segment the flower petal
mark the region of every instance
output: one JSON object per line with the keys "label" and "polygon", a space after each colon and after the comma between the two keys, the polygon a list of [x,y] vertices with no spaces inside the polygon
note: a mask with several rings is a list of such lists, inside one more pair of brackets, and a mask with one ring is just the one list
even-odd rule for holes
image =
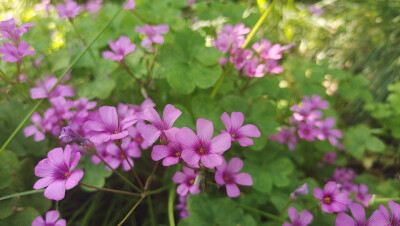
{"label": "flower petal", "polygon": [[60,214],[59,213],[57,210],[51,210],[53,211],[48,211],[46,214],[46,223],[49,224],[54,224],[57,220],[58,219]]}
{"label": "flower petal", "polygon": [[56,200],[62,200],[65,196],[65,180],[56,180],[47,187],[44,193],[44,196],[49,199]]}
{"label": "flower petal", "polygon": [[225,111],[221,116],[221,119],[225,127],[228,132],[228,133],[232,131],[231,129],[232,127],[231,120],[229,116]]}
{"label": "flower petal", "polygon": [[187,177],[185,174],[179,171],[175,173],[172,179],[173,182],[178,183],[184,183],[186,181]]}
{"label": "flower petal", "polygon": [[45,177],[40,179],[34,184],[33,188],[36,189],[41,189],[46,187],[50,185],[54,180],[54,178],[50,177]]}
{"label": "flower petal", "polygon": [[388,204],[391,210],[392,214],[392,222],[399,223],[400,223],[400,206],[399,204],[394,202],[391,199],[390,201],[389,199]]}
{"label": "flower petal", "polygon": [[49,152],[48,153],[48,157],[50,161],[50,164],[54,165],[61,166],[65,164],[64,160],[63,156],[64,157],[63,149],[60,147],[53,149]]}
{"label": "flower petal", "polygon": [[324,193],[323,190],[318,187],[315,187],[314,190],[313,195],[318,199],[321,201],[322,201],[324,197]]}
{"label": "flower petal", "polygon": [[210,143],[213,135],[214,131],[213,125],[211,121],[201,118],[199,118],[196,123],[196,127],[198,136],[203,143],[204,144],[206,145]]}
{"label": "flower petal", "polygon": [[99,114],[101,119],[109,132],[119,131],[118,124],[118,115],[115,107],[107,106],[103,106],[99,108]]}
{"label": "flower petal", "polygon": [[235,158],[237,157],[233,158],[232,158],[229,163],[226,169],[228,172],[233,174],[239,172],[243,167],[243,161],[239,158]]}
{"label": "flower petal", "polygon": [[250,124],[248,124],[238,129],[236,133],[238,136],[251,137],[260,137],[261,135],[260,131],[259,130],[256,125]]}
{"label": "flower petal", "polygon": [[66,189],[70,189],[76,186],[82,178],[84,174],[82,170],[80,169],[73,171],[65,182],[65,187]]}
{"label": "flower petal", "polygon": [[216,182],[217,182],[217,184],[221,185],[225,184],[225,182],[223,178],[223,171],[218,171],[216,172],[214,177]]}
{"label": "flower petal", "polygon": [[223,159],[221,155],[217,154],[209,153],[211,154],[204,155],[200,157],[201,161],[202,164],[206,167],[211,169],[221,164],[222,164],[222,159]]}
{"label": "flower petal", "polygon": [[337,187],[337,186],[336,182],[332,181],[330,181],[325,185],[324,189],[325,193],[330,194],[334,193],[336,191]]}
{"label": "flower petal", "polygon": [[297,221],[298,221],[299,216],[297,211],[296,208],[292,207],[291,206],[288,210],[288,214],[290,219],[293,223]]}
{"label": "flower petal", "polygon": [[388,224],[388,222],[385,217],[383,213],[378,209],[377,211],[376,209],[368,220],[367,222],[367,226],[387,226]]}
{"label": "flower petal", "polygon": [[180,158],[178,157],[166,157],[165,159],[164,157],[163,164],[165,166],[169,166],[174,165],[178,163]]}
{"label": "flower petal", "polygon": [[39,216],[35,218],[32,223],[32,226],[41,226],[46,225],[46,223],[42,217],[40,216]]}
{"label": "flower petal", "polygon": [[247,137],[239,137],[241,138],[237,138],[237,139],[239,143],[242,147],[250,146],[254,144],[253,140]]}
{"label": "flower petal", "polygon": [[226,184],[226,187],[227,195],[232,198],[237,197],[240,195],[240,191],[237,185],[235,184]]}
{"label": "flower petal", "polygon": [[184,183],[182,184],[180,184],[177,188],[177,192],[180,196],[184,196],[188,193],[189,189],[187,185]]}
{"label": "flower petal", "polygon": [[240,174],[236,174],[232,177],[234,177],[234,181],[238,184],[246,186],[252,186],[253,182],[250,174],[246,173],[238,173]]}
{"label": "flower petal", "polygon": [[156,145],[155,147],[154,145],[152,152],[151,151],[151,156],[153,161],[158,161],[170,155],[170,151],[169,147],[168,147],[164,145]]}
{"label": "flower petal", "polygon": [[140,132],[142,136],[146,141],[147,143],[152,144],[160,137],[162,132],[155,126],[150,124],[149,124],[141,127]]}
{"label": "flower petal", "polygon": [[366,224],[365,223],[365,211],[361,204],[356,203],[352,203],[348,205],[353,216],[357,223],[357,224],[362,225]]}
{"label": "flower petal", "polygon": [[183,127],[177,132],[175,136],[177,141],[186,147],[194,147],[199,143],[199,139],[195,133],[189,128],[185,127]]}
{"label": "flower petal", "polygon": [[213,138],[210,145],[210,152],[215,153],[221,154],[223,153],[231,147],[231,136],[227,133],[222,133]]}
{"label": "flower petal", "polygon": [[182,113],[179,109],[175,108],[173,105],[169,104],[164,108],[163,115],[163,119],[164,129],[168,129],[172,127],[173,124],[178,118]]}
{"label": "flower petal", "polygon": [[231,116],[231,120],[232,128],[231,128],[233,132],[239,129],[243,124],[244,120],[244,116],[242,112],[232,112]]}
{"label": "flower petal", "polygon": [[199,160],[200,160],[200,156],[192,149],[191,148],[187,148],[182,151],[181,156],[184,161],[191,166],[196,166],[197,168],[198,164]]}
{"label": "flower petal", "polygon": [[336,218],[335,225],[336,226],[357,226],[357,224],[355,220],[345,213],[344,212],[339,212]]}
{"label": "flower petal", "polygon": [[304,225],[309,225],[313,219],[313,217],[311,213],[307,210],[303,210],[300,215],[300,219],[299,217],[300,222]]}

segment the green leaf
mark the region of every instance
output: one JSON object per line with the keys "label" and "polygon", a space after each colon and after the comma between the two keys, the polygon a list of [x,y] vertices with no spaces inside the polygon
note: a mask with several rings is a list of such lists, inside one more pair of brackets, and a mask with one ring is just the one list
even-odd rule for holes
{"label": "green leaf", "polygon": [[116,85],[114,79],[110,78],[102,77],[104,78],[100,78],[96,79],[92,82],[90,82],[84,86],[79,89],[78,93],[79,97],[84,97],[90,99],[96,99],[94,98],[104,99],[108,98],[115,87]]}
{"label": "green leaf", "polygon": [[50,59],[58,59],[52,61],[52,65],[51,72],[53,72],[53,73],[57,71],[65,68],[70,64],[71,58],[71,54],[66,51],[62,50],[61,50],[52,54],[52,58]]}
{"label": "green leaf", "polygon": [[[102,163],[101,163],[97,165],[93,164],[90,159],[82,159],[79,163],[80,168],[82,168],[84,172],[84,176],[81,182],[98,187],[103,187],[105,184],[105,179],[111,175],[112,171],[106,169],[104,164]],[[95,191],[95,189],[86,187],[85,186],[81,186],[83,190],[91,191]]]}
{"label": "green leaf", "polygon": [[7,151],[3,151],[5,152],[0,153],[0,189],[6,188],[7,187],[13,182],[14,178],[13,174],[15,174],[19,167],[19,163],[18,158],[14,153]]}
{"label": "green leaf", "polygon": [[375,152],[381,152],[385,149],[385,145],[380,139],[376,137],[371,134],[371,129],[363,124],[362,124],[349,128],[344,134],[344,144],[346,148],[346,151],[356,158],[361,159],[364,154],[366,149]]}
{"label": "green leaf", "polygon": [[40,216],[40,213],[35,209],[31,207],[27,207],[29,208],[25,208],[22,212],[16,212],[10,216],[4,219],[0,220],[0,225],[31,225],[33,220],[38,216]]}
{"label": "green leaf", "polygon": [[385,144],[378,138],[376,137],[372,137],[366,141],[366,148],[371,151],[381,153],[379,152],[383,152],[385,148]]}
{"label": "green leaf", "polygon": [[[13,214],[13,206],[15,206],[17,202],[17,198],[10,198],[12,199],[8,199],[0,201],[1,202],[0,209],[0,223],[2,218],[3,219]],[[3,189],[5,190],[0,190],[0,197],[1,197],[13,194],[13,192],[12,191],[8,189]]]}
{"label": "green leaf", "polygon": [[166,73],[168,83],[175,92],[182,94],[189,94],[193,92],[195,88],[195,82],[193,78],[190,73],[188,73],[190,69],[188,65],[183,63],[175,63],[171,65],[170,65],[169,69]]}
{"label": "green leaf", "polygon": [[205,67],[198,63],[194,62],[194,63],[190,65],[190,73],[192,78],[196,81],[196,85],[201,88],[205,89],[208,88],[213,87],[220,77],[222,73],[222,71],[221,67],[217,65],[212,67]]}
{"label": "green leaf", "polygon": [[232,112],[242,112],[245,116],[248,114],[246,114],[248,110],[248,104],[247,100],[239,96],[231,95],[227,95],[229,96],[225,96],[220,102],[220,103],[224,110],[228,112],[229,116],[231,113]]}
{"label": "green leaf", "polygon": [[209,66],[216,65],[220,59],[225,55],[214,47],[210,47],[198,46],[194,49],[195,54],[196,53],[195,57],[199,62],[205,66]]}

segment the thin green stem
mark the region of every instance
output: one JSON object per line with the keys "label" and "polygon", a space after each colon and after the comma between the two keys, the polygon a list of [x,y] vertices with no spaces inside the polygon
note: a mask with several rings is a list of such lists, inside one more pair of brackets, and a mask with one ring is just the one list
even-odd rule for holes
{"label": "thin green stem", "polygon": [[[248,46],[250,42],[254,37],[257,32],[260,28],[262,24],[265,20],[274,7],[277,1],[278,0],[274,0],[268,7],[264,12],[255,25],[252,29],[249,34],[246,38],[245,42],[241,48],[244,49]],[[232,69],[233,68],[233,64],[231,63],[227,65],[227,67],[215,86],[210,95],[210,98],[213,99],[217,93],[223,83],[225,79]]]}
{"label": "thin green stem", "polygon": [[171,226],[175,226],[174,209],[174,205],[176,194],[176,184],[175,184],[170,188],[169,192],[168,201],[168,213],[169,225]]}
{"label": "thin green stem", "polygon": [[79,182],[80,185],[99,190],[104,191],[115,193],[123,194],[133,196],[140,196],[142,195],[138,193],[134,193],[120,190],[105,188],[95,186],[86,184],[82,182]]}
{"label": "thin green stem", "polygon": [[0,201],[16,197],[28,195],[33,194],[40,193],[44,192],[44,189],[40,189],[38,190],[33,190],[17,193],[14,194],[1,197],[0,196]]}
{"label": "thin green stem", "polygon": [[282,222],[283,222],[285,221],[281,219],[276,216],[276,215],[263,211],[260,210],[249,206],[238,203],[237,203],[241,208],[242,206],[242,208],[247,210],[261,215],[266,217],[270,219],[277,220],[278,220]]}
{"label": "thin green stem", "polygon": [[148,195],[152,195],[160,193],[168,189],[168,187],[169,189],[171,185],[166,185],[166,186],[153,190],[147,192]]}
{"label": "thin green stem", "polygon": [[[85,49],[86,43],[84,39],[80,33],[75,25],[74,21],[72,20],[74,19],[69,19],[70,22],[74,30],[77,35],[79,40],[81,41],[83,49],[84,47]],[[89,53],[94,61],[95,63],[95,59],[96,59],[92,51],[93,50],[89,50]]]}
{"label": "thin green stem", "polygon": [[150,224],[153,226],[157,225],[156,224],[156,222],[153,209],[152,204],[151,197],[149,194],[147,197],[147,202],[150,218]]}
{"label": "thin green stem", "polygon": [[131,182],[125,177],[117,171],[110,166],[98,153],[95,153],[95,154],[103,163],[107,165],[108,169],[109,168],[115,173],[122,179],[135,189],[139,192],[142,192],[142,190],[140,189]]}
{"label": "thin green stem", "polygon": [[[115,13],[111,19],[109,21],[99,32],[90,43],[73,61],[64,71],[58,79],[57,81],[49,91],[50,92],[59,84],[60,80],[62,80],[70,69],[75,65],[77,61],[81,59],[81,58],[89,49],[105,30],[114,20],[119,14],[123,9],[123,7],[121,7],[119,11]],[[5,143],[4,143],[0,149],[0,153],[4,150],[13,139],[27,121],[28,121],[32,114],[33,114],[43,101],[45,99],[41,99],[29,112],[22,121],[8,138]]]}
{"label": "thin green stem", "polygon": [[128,213],[123,219],[117,226],[120,226],[126,221],[136,208],[141,202],[145,197],[146,196],[142,196],[136,203]]}
{"label": "thin green stem", "polygon": [[20,81],[19,75],[20,75],[21,66],[21,62],[17,62],[16,67],[17,67],[16,76],[16,80],[18,84]]}
{"label": "thin green stem", "polygon": [[147,194],[147,192],[154,176],[157,168],[159,164],[159,162],[158,160],[155,164],[154,168],[153,169],[152,173],[147,180],[144,188],[144,193]]}
{"label": "thin green stem", "polygon": [[273,221],[275,222],[281,219],[281,218],[283,214],[287,209],[289,206],[293,201],[293,199],[289,199],[284,208],[283,208],[278,216],[278,218]]}

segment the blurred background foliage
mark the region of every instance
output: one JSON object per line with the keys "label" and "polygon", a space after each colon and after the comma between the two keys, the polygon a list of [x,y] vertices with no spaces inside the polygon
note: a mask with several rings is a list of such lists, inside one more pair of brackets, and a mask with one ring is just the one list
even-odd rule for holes
{"label": "blurred background foliage", "polygon": [[[248,123],[256,124],[262,132],[263,137],[255,140],[255,145],[245,149],[235,144],[225,158],[237,156],[245,160],[243,171],[252,174],[254,186],[246,189],[238,199],[226,199],[224,190],[214,188],[212,194],[191,196],[188,202],[189,211],[192,216],[181,221],[180,225],[275,225],[278,224],[254,209],[279,215],[287,203],[289,194],[304,182],[309,182],[310,190],[332,176],[334,167],[351,167],[359,174],[355,182],[367,184],[370,192],[381,197],[400,197],[399,167],[400,110],[400,1],[369,0],[279,1],[257,34],[254,42],[264,38],[284,44],[296,43],[296,47],[285,55],[282,74],[256,78],[248,89],[242,90],[245,81],[237,78],[237,72],[232,71],[222,86],[216,99],[210,100],[208,96],[223,70],[217,63],[221,54],[212,47],[211,41],[224,24],[244,23],[248,27],[253,27],[269,1],[221,1],[197,0],[193,7],[188,7],[186,0],[136,0],[135,15],[130,11],[123,11],[95,43],[90,50],[73,68],[68,84],[73,86],[78,96],[97,100],[100,105],[115,105],[119,102],[138,104],[143,100],[139,88],[125,71],[115,63],[101,57],[101,52],[108,49],[108,42],[126,34],[138,46],[142,37],[134,30],[135,25],[152,24],[168,24],[170,28],[155,64],[154,82],[150,88],[149,95],[157,104],[159,111],[167,104],[173,104],[184,112],[175,125],[194,127],[195,119],[202,117],[213,121],[216,130],[224,129],[219,117],[223,112],[242,111]],[[37,52],[35,56],[24,59],[24,72],[29,78],[28,82],[11,86],[1,81],[0,112],[0,144],[4,142],[35,102],[29,99],[29,88],[35,85],[34,80],[49,74],[59,76],[62,72],[82,50],[82,43],[67,20],[59,19],[55,10],[46,11],[35,7],[41,1],[0,0],[0,21],[14,16],[18,23],[35,22],[35,26],[22,38],[33,45]],[[57,204],[45,199],[42,194],[28,195],[0,201],[0,225],[30,225],[32,219],[57,205],[69,225],[116,225],[136,201],[101,193],[87,193],[78,188],[68,192],[65,200]],[[339,127],[344,133],[344,151],[340,151],[336,165],[315,170],[323,155],[334,148],[326,141],[300,142],[292,152],[284,145],[268,140],[267,136],[276,133],[279,126],[288,124],[289,107],[300,102],[303,95],[317,94],[330,102],[330,109],[324,111],[324,115],[336,117]],[[57,146],[57,139],[50,137],[37,144],[20,132],[4,152],[0,153],[0,197],[29,190],[35,181],[34,166],[48,151]],[[87,44],[123,3],[105,0],[97,17],[85,11],[74,20],[78,31]],[[101,166],[95,166],[84,159],[80,164],[85,170],[85,181],[94,185],[124,188],[122,184]],[[331,225],[334,221],[334,215],[322,214],[313,195],[298,198],[293,206],[310,210],[314,216],[313,225]],[[147,76],[146,63],[154,57],[140,48],[127,57],[127,65],[139,78]],[[152,196],[155,222],[167,225],[167,190]],[[129,225],[151,225],[149,203],[144,203],[129,221]],[[157,173],[154,184],[172,186],[171,178],[175,169],[168,168]],[[1,71],[11,80],[16,71],[14,65],[0,60]],[[137,163],[138,173],[146,174],[150,163],[148,153]],[[312,3],[326,11],[320,16],[311,14],[308,9]],[[34,66],[37,58],[43,58],[41,66]],[[43,111],[48,105],[42,105],[38,111]],[[374,203],[373,209],[381,203]],[[52,1],[53,6],[60,1]]]}

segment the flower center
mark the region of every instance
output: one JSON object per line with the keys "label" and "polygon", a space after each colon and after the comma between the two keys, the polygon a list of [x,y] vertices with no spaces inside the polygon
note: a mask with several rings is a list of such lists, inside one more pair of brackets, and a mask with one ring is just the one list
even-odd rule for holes
{"label": "flower center", "polygon": [[235,134],[231,134],[231,137],[234,138],[237,136]]}
{"label": "flower center", "polygon": [[198,149],[197,152],[198,154],[203,155],[205,154],[205,151],[202,147]]}
{"label": "flower center", "polygon": [[226,182],[224,183],[228,183],[230,178],[231,177],[225,176],[224,175],[223,180]]}
{"label": "flower center", "polygon": [[179,151],[175,153],[176,158],[177,157],[180,157],[181,155],[181,151],[180,153]]}
{"label": "flower center", "polygon": [[141,137],[138,137],[136,140],[136,142],[140,144],[143,140]]}
{"label": "flower center", "polygon": [[114,131],[114,134],[118,134],[118,131]]}
{"label": "flower center", "polygon": [[124,156],[121,152],[120,157],[120,159],[123,160],[126,158]]}
{"label": "flower center", "polygon": [[69,172],[65,172],[64,175],[65,178],[69,178],[70,174]]}
{"label": "flower center", "polygon": [[329,204],[332,202],[332,201],[331,197],[327,196],[329,197],[325,197],[323,201],[324,203]]}
{"label": "flower center", "polygon": [[190,185],[193,185],[195,181],[195,179],[191,179],[189,182]]}

